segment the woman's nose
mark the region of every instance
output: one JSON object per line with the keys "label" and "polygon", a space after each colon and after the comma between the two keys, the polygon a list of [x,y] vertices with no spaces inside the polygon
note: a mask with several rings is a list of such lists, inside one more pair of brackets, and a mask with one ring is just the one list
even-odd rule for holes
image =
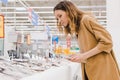
{"label": "woman's nose", "polygon": [[58,19],[59,24],[61,21],[61,19]]}
{"label": "woman's nose", "polygon": [[61,19],[58,19],[58,23],[61,24]]}

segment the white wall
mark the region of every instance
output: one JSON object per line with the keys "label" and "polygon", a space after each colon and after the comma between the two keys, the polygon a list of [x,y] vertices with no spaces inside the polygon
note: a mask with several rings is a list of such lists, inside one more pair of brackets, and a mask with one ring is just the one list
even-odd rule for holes
{"label": "white wall", "polygon": [[120,0],[107,0],[107,21],[108,19],[107,24],[107,28],[110,32],[112,36],[113,40],[113,45],[115,46],[113,46],[117,60],[119,64],[120,67]]}

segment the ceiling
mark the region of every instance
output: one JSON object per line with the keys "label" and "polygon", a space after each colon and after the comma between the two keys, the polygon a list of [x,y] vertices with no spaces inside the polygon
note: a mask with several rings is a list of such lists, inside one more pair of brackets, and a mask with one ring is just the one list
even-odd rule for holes
{"label": "ceiling", "polygon": [[[56,20],[53,13],[53,7],[59,2],[63,0],[8,0],[8,3],[6,5],[1,2],[0,3],[0,14],[3,14],[5,17],[5,26],[15,26],[16,30],[34,30],[32,29],[36,26],[40,27],[38,28],[40,29],[36,28],[39,30],[43,30],[45,25],[50,27],[51,31],[56,31]],[[71,1],[77,5],[78,7],[79,8],[85,10],[92,11],[101,23],[102,25],[106,26],[106,0],[69,0]],[[34,10],[34,12],[38,17],[38,25],[35,25],[31,23],[30,13],[32,12],[30,12],[31,8],[33,12]]]}

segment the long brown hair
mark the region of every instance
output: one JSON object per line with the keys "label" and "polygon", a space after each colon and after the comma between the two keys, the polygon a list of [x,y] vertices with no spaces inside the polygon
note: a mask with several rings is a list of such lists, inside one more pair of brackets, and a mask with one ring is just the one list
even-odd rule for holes
{"label": "long brown hair", "polygon": [[69,25],[63,29],[61,25],[61,23],[60,25],[57,20],[57,24],[58,28],[61,32],[64,31],[65,31],[66,35],[67,34],[71,33],[69,34],[77,33],[78,33],[78,32],[80,28],[80,23],[82,16],[84,13],[84,12],[78,9],[72,2],[68,1],[62,1],[60,2],[55,6],[53,10],[55,11],[56,10],[61,10],[65,11],[68,17],[69,23]]}

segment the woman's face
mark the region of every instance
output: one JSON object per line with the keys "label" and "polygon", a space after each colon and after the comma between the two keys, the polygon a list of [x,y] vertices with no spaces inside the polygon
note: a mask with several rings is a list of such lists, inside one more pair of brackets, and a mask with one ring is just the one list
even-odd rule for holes
{"label": "woman's face", "polygon": [[65,27],[68,25],[68,18],[66,12],[62,10],[55,10],[54,14],[55,16],[58,21],[58,23],[61,23],[59,24]]}

